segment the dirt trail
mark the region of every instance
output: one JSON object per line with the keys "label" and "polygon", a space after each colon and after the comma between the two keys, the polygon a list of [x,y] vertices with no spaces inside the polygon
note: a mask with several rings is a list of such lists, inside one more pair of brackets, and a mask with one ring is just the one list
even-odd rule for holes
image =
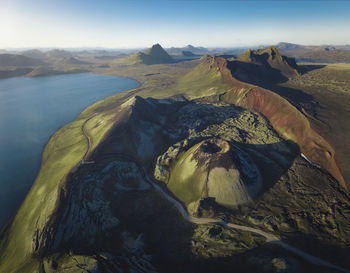
{"label": "dirt trail", "polygon": [[136,159],[130,157],[126,155],[117,153],[106,154],[93,160],[87,161],[86,162],[86,158],[90,151],[91,145],[91,141],[90,136],[86,133],[85,128],[86,123],[96,115],[94,115],[87,119],[84,123],[81,128],[83,133],[87,139],[88,145],[87,151],[81,161],[81,164],[92,164],[98,162],[102,160],[109,159],[115,160],[120,159],[126,160],[134,163],[138,166],[145,180],[153,186],[162,196],[173,204],[177,209],[184,219],[192,223],[197,224],[202,224],[215,223],[227,227],[233,228],[239,230],[250,232],[260,235],[264,237],[268,243],[275,244],[295,254],[309,262],[316,265],[324,266],[330,268],[335,269],[341,272],[350,273],[350,270],[341,267],[330,263],[320,258],[314,256],[296,248],[281,241],[276,235],[254,228],[246,226],[229,223],[225,222],[220,219],[210,218],[200,218],[194,217],[189,215],[181,203],[169,195],[155,182],[148,175],[143,165]]}
{"label": "dirt trail", "polygon": [[96,113],[87,119],[85,121],[82,125],[81,128],[83,133],[86,138],[88,147],[82,159],[81,160],[81,164],[82,164],[91,163],[86,161],[86,158],[90,151],[91,147],[91,139],[87,132],[86,133],[85,127],[87,123],[87,122],[97,115]]}

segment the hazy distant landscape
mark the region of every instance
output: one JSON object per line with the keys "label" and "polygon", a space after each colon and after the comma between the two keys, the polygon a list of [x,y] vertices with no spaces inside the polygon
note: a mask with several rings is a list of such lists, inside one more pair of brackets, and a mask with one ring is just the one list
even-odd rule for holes
{"label": "hazy distant landscape", "polygon": [[350,41],[348,36],[350,4],[345,1],[167,1],[60,1],[29,3],[25,0],[5,1],[0,12],[0,22],[7,26],[0,28],[0,241],[0,273],[61,273],[168,272],[172,273],[243,272],[287,273],[310,272],[350,272],[350,156]]}

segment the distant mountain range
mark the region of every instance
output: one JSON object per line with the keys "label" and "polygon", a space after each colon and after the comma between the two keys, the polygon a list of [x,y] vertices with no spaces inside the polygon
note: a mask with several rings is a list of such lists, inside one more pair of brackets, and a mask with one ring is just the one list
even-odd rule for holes
{"label": "distant mountain range", "polygon": [[197,47],[190,45],[188,45],[184,47],[175,47],[167,48],[167,52],[170,54],[180,54],[185,51],[185,52],[187,51],[191,52],[195,54],[205,54],[209,53],[209,50],[207,48],[203,47]]}
{"label": "distant mountain range", "polygon": [[[70,65],[78,65],[89,64],[91,58],[102,60],[115,60],[114,63],[127,65],[138,64],[143,64],[150,65],[154,64],[171,63],[180,59],[189,59],[208,54],[228,58],[234,58],[239,55],[238,61],[248,61],[266,67],[267,60],[263,61],[263,54],[261,49],[253,50],[255,48],[263,48],[261,47],[252,47],[252,50],[247,51],[248,47],[224,48],[207,48],[198,46],[188,45],[184,47],[172,47],[165,49],[157,43],[147,50],[134,53],[136,51],[130,49],[127,51],[112,49],[90,49],[80,50],[74,49],[70,50],[60,49],[30,49],[22,51],[18,49],[16,50],[10,50],[0,49],[0,67],[17,67],[40,66],[47,64]],[[327,45],[321,46],[293,44],[295,43],[280,42],[274,47],[283,55],[294,58],[298,61],[320,62],[339,63],[343,62],[350,63],[350,45]],[[280,63],[292,61],[283,57]],[[290,74],[294,72],[287,69],[284,73]],[[280,58],[277,54],[274,62]],[[265,52],[269,55],[271,53]],[[276,50],[272,50],[272,53]]]}
{"label": "distant mountain range", "polygon": [[18,53],[21,54],[21,55],[33,58],[42,59],[48,58],[55,59],[68,58],[73,56],[71,52],[65,50],[59,49],[55,49],[45,52],[43,52],[37,49],[31,49],[33,50],[28,50]]}
{"label": "distant mountain range", "polygon": [[305,45],[290,43],[285,42],[281,42],[276,45],[276,48],[280,50],[280,51],[291,50],[296,50],[294,49],[309,51],[307,50],[322,49],[330,48],[348,51],[350,51],[350,45],[322,45],[324,46],[316,45]]}
{"label": "distant mountain range", "polygon": [[350,45],[338,46],[327,45],[323,46],[308,46],[282,42],[278,44],[277,43],[276,47],[282,54],[297,58],[297,59],[314,61],[327,62],[350,62]]}

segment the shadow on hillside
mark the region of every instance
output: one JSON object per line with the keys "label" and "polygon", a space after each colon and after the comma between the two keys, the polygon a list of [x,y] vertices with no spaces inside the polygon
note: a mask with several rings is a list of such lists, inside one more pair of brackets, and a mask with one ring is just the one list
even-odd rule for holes
{"label": "shadow on hillside", "polygon": [[287,81],[289,79],[284,75],[283,75],[281,71],[272,67],[266,62],[261,64],[249,63],[236,60],[228,62],[227,68],[231,71],[232,76],[241,81],[257,85],[260,85],[267,82],[280,83]]}
{"label": "shadow on hillside", "polygon": [[[271,67],[268,63],[265,65],[261,65],[236,61],[229,62],[228,67],[230,69],[232,76],[241,81],[267,89],[279,95],[284,98],[301,111],[305,110],[316,118],[317,114],[316,110],[319,105],[314,99],[312,95],[306,93],[299,89],[283,86],[282,84],[288,81],[288,78],[279,70]],[[311,65],[310,68],[299,67],[299,73],[307,73],[312,70],[324,67],[323,65]]]}
{"label": "shadow on hillside", "polygon": [[300,111],[305,112],[302,110],[305,110],[310,114],[315,117],[317,117],[317,108],[320,107],[319,102],[315,101],[313,96],[299,89],[284,86],[271,84],[263,84],[262,87],[267,89],[279,95],[287,100]]}
{"label": "shadow on hillside", "polygon": [[235,142],[234,145],[236,145],[243,150],[252,158],[254,162],[257,166],[262,176],[263,182],[263,187],[260,193],[260,195],[267,191],[277,183],[282,176],[286,173],[293,163],[296,157],[300,154],[300,150],[298,145],[293,142],[289,140],[283,140],[277,143],[267,144],[251,144],[239,143]]}
{"label": "shadow on hillside", "polygon": [[[163,101],[151,98],[144,99],[137,96],[132,114],[128,115],[128,120],[113,128],[111,132],[99,146],[93,157],[95,158],[104,153],[123,153],[134,157],[138,153],[134,146],[140,145],[138,141],[139,137],[137,132],[142,132],[147,135],[147,130],[153,123],[161,128],[156,135],[157,144],[154,148],[153,155],[144,159],[139,159],[146,168],[150,167],[154,168],[150,161],[156,162],[158,156],[163,154],[167,151],[169,147],[187,138],[186,150],[205,139],[216,137],[219,132],[212,132],[204,134],[199,134],[195,137],[188,138],[190,132],[200,132],[214,125],[219,125],[229,118],[237,118],[237,121],[245,109],[237,106],[230,106],[226,105],[220,106],[209,104],[205,100],[185,101],[179,101],[173,100],[171,104],[162,102]],[[263,180],[263,188],[262,193],[272,187],[290,167],[300,152],[298,145],[291,141],[283,140],[279,142],[270,144],[249,144],[245,143],[248,136],[245,130],[236,127],[232,132],[238,135],[233,135],[229,140],[231,144],[237,146],[249,155],[253,160],[261,172]],[[165,121],[162,125],[159,121],[166,117]],[[172,195],[165,186],[164,188],[168,194]],[[241,142],[236,142],[237,138],[241,138]],[[230,131],[230,125],[225,125]],[[154,139],[151,134],[148,139]]]}
{"label": "shadow on hillside", "polygon": [[[112,273],[121,269],[130,270],[128,262],[149,257],[157,272],[192,272],[232,272],[233,267],[235,272],[273,272],[268,268],[261,271],[261,267],[276,257],[291,257],[277,246],[264,245],[240,254],[222,254],[221,258],[197,256],[193,251],[194,246],[203,242],[194,240],[196,226],[186,221],[173,204],[164,198],[154,189],[142,191],[116,191],[113,178],[102,187],[101,179],[93,175],[108,176],[101,171],[108,161],[102,160],[90,165],[81,165],[77,171],[69,176],[60,196],[54,220],[50,222],[44,239],[41,253],[42,257],[59,252],[64,252],[90,256],[107,254],[119,258],[120,268],[114,267],[113,262],[108,262]],[[133,106],[133,112],[120,122],[121,126],[116,126],[94,154],[95,159],[107,153],[118,152],[115,147],[134,141],[135,131],[140,130],[146,133],[144,125],[157,124],[173,134],[177,133],[178,137],[160,143],[154,153],[154,157],[163,153],[170,146],[187,136],[190,130],[203,130],[214,124],[222,124],[227,117],[223,113],[230,113],[230,117],[238,117],[244,109],[236,106],[217,106],[205,103],[184,101],[170,103],[154,99],[145,99],[137,97]],[[289,140],[270,144],[244,144],[245,131],[237,130],[243,142],[229,141],[250,156],[259,169],[263,179],[263,187],[260,194],[264,193],[274,186],[288,170],[300,152],[298,146]],[[119,220],[118,225],[104,232],[102,227],[105,215],[110,215],[109,211]],[[56,247],[54,243],[60,233],[55,227],[63,226],[65,233]],[[205,136],[196,138],[190,147],[202,140],[214,136]],[[85,213],[83,204],[87,204],[92,215]],[[95,198],[99,191],[103,192],[103,198],[99,200]],[[74,236],[64,238],[69,231],[74,231]],[[123,127],[129,133],[117,135]],[[233,244],[237,242],[224,239],[224,244]],[[93,215],[96,219],[91,223],[82,218],[90,219]],[[72,211],[76,211],[77,219],[72,219]],[[168,117],[167,122],[161,123],[160,118]],[[209,243],[205,248],[215,248],[216,246]],[[306,268],[306,272],[313,272],[307,263]],[[201,234],[204,244],[207,234]],[[94,178],[84,182],[82,177]],[[232,214],[233,210],[224,210],[223,212]],[[90,223],[91,227],[84,225],[85,222]],[[130,249],[125,251],[125,245]],[[127,151],[118,151],[127,154]],[[260,257],[257,262],[256,257]]]}
{"label": "shadow on hillside", "polygon": [[[160,272],[176,272],[192,273],[199,272],[203,273],[210,272],[232,272],[233,268],[235,272],[278,272],[273,270],[272,260],[277,257],[286,260],[296,272],[326,272],[327,269],[317,267],[309,263],[296,258],[290,253],[277,246],[266,244],[240,254],[233,254],[218,258],[209,256],[201,257],[193,253],[193,248],[202,242],[193,240],[196,226],[184,220],[177,210],[171,203],[154,192],[146,193],[131,193],[127,195],[119,202],[112,204],[113,210],[121,222],[118,232],[112,235],[112,239],[101,240],[100,249],[107,250],[117,256],[119,251],[115,247],[115,243],[119,240],[120,232],[127,231],[136,236],[141,233],[145,242],[146,254],[151,254],[156,269]],[[156,99],[140,99],[135,105],[134,114],[128,122],[133,122],[129,130],[138,130],[144,120],[149,123],[156,122],[162,116],[167,115],[167,129],[173,127],[178,134],[178,138],[174,139],[165,146],[164,142],[155,154],[162,154],[166,148],[184,138],[189,130],[202,130],[211,125],[222,123],[226,118],[222,113],[232,111],[232,115],[238,116],[244,109],[233,106],[215,106],[198,101],[194,102],[178,102],[174,104],[158,104]],[[261,195],[270,190],[289,169],[300,152],[298,146],[290,141],[282,141],[270,144],[249,144],[242,142],[238,143],[232,140],[232,144],[237,146],[251,157],[259,169],[263,178],[263,188],[260,193]],[[328,257],[334,253],[334,257],[345,254],[346,250],[324,244],[312,237],[293,233],[288,239],[292,245],[299,246],[306,251],[317,254],[319,246],[323,250],[319,252],[320,257]],[[108,138],[109,143],[104,144],[110,147],[122,140],[114,138]],[[190,147],[191,147],[206,137],[198,138]],[[127,142],[132,141],[133,134],[129,133]],[[209,243],[203,248],[216,248]],[[244,138],[244,131],[238,131],[242,138]],[[205,241],[207,234],[203,233],[201,238]],[[235,242],[228,240],[224,242],[230,244]],[[234,213],[225,209],[225,213]],[[113,130],[117,131],[121,128],[117,127]],[[301,243],[304,241],[312,244]]]}
{"label": "shadow on hillside", "polygon": [[199,55],[196,55],[198,56],[186,57],[179,57],[173,58],[173,59],[172,63],[176,64],[177,63],[187,62],[197,60],[201,58],[203,56]]}
{"label": "shadow on hillside", "polygon": [[311,71],[321,69],[325,67],[326,67],[326,65],[314,64],[306,64],[304,65],[299,65],[300,71],[303,74],[305,74]]}

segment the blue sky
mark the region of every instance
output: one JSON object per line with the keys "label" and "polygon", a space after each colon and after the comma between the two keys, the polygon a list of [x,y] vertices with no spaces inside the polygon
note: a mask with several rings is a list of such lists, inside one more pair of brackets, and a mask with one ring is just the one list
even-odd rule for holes
{"label": "blue sky", "polygon": [[198,46],[217,47],[226,47],[274,44],[283,41],[305,44],[350,44],[350,1],[304,1],[300,0],[288,1],[283,0],[263,1],[202,1],[198,0],[188,1],[171,0],[167,1],[135,1],[101,0],[97,1],[87,0],[2,0],[0,6],[0,48],[17,47],[84,47],[134,48],[147,47],[157,42],[166,47],[193,44]]}

